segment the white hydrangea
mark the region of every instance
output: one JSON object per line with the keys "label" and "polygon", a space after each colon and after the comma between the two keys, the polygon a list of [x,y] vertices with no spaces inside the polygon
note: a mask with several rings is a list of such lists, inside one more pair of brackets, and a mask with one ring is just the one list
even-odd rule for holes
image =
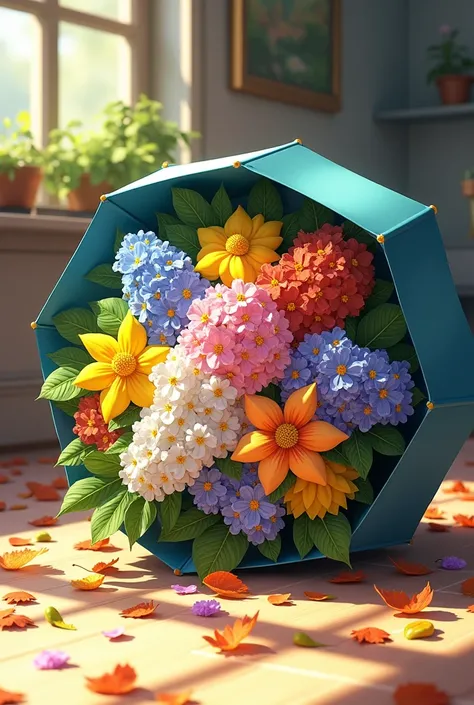
{"label": "white hydrangea", "polygon": [[222,458],[235,449],[242,430],[244,415],[236,390],[229,380],[200,372],[186,355],[179,345],[170,351],[166,361],[155,366],[149,376],[155,387],[153,406],[141,410],[141,420],[133,425],[133,441],[125,452],[120,455],[122,468],[119,474],[123,482],[131,492],[137,492],[148,501],[163,501],[167,495],[193,485],[202,468],[212,466],[214,458]]}

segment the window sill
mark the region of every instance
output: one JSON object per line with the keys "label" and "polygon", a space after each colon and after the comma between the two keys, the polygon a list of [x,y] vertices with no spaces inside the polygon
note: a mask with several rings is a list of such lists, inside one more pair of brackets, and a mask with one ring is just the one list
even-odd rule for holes
{"label": "window sill", "polygon": [[87,229],[91,219],[83,216],[52,214],[23,213],[0,211],[0,252],[36,251],[41,252],[63,252],[68,254],[72,253]]}

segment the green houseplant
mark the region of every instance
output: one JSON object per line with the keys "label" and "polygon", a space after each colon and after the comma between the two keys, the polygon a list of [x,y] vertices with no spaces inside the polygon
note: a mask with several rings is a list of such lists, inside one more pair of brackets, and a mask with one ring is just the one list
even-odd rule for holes
{"label": "green houseplant", "polygon": [[42,152],[35,146],[30,127],[30,114],[24,110],[17,115],[15,123],[9,118],[4,118],[3,123],[5,131],[0,137],[0,207],[17,207],[29,209],[33,208],[41,180]]}
{"label": "green houseplant", "polygon": [[101,194],[118,188],[157,170],[163,162],[173,160],[180,143],[189,144],[191,138],[196,137],[196,133],[187,133],[180,130],[176,123],[164,120],[161,114],[162,105],[142,94],[135,106],[130,106],[121,101],[112,102],[105,107],[101,116],[102,125],[96,130],[86,130],[79,121],[70,122],[66,128],[51,131],[45,155],[45,182],[48,190],[62,199],[67,197],[69,210],[94,211]]}
{"label": "green houseplant", "polygon": [[468,102],[473,77],[465,73],[474,66],[474,62],[469,55],[467,48],[458,42],[459,30],[453,29],[447,25],[442,25],[439,30],[442,40],[439,44],[428,46],[428,59],[434,64],[427,76],[428,83],[436,82],[440,95],[441,100],[443,104],[455,104]]}

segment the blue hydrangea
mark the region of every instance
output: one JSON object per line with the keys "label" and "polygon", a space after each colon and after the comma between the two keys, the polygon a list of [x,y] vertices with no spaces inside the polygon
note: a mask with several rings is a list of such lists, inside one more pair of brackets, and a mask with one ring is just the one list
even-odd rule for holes
{"label": "blue hydrangea", "polygon": [[194,504],[202,511],[207,514],[217,514],[221,506],[221,498],[225,497],[227,493],[227,488],[221,481],[222,476],[220,472],[217,468],[208,469],[204,467],[194,485],[189,487],[189,493],[194,496]]}

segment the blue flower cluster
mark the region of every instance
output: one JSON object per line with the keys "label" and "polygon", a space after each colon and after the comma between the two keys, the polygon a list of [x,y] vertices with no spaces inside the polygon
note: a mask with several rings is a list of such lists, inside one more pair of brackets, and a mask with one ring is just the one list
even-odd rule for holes
{"label": "blue flower cluster", "polygon": [[409,373],[409,362],[391,362],[385,350],[374,351],[354,345],[342,329],[335,327],[332,331],[305,335],[304,339],[292,353],[291,360],[281,384],[282,400],[286,400],[293,391],[313,382],[317,382],[318,402],[317,418],[331,423],[349,435],[356,426],[364,433],[377,423],[396,425],[407,422],[407,417],[415,413],[411,404],[414,383]]}
{"label": "blue flower cluster", "polygon": [[224,518],[225,524],[229,526],[230,533],[235,535],[241,532],[245,533],[252,544],[257,545],[266,540],[273,541],[284,526],[282,518],[286,511],[281,503],[273,503],[268,500],[258,479],[257,466],[244,464],[242,477],[240,481],[230,478],[223,474],[215,467],[210,469],[204,468],[193,486],[188,488],[189,493],[194,496],[194,503],[199,509],[207,514],[215,514],[220,513]]}
{"label": "blue flower cluster", "polygon": [[174,345],[178,334],[189,322],[186,314],[193,300],[201,298],[209,285],[208,281],[195,272],[190,257],[166,241],[160,241],[152,231],[147,232],[141,231],[125,235],[112,268],[122,274],[123,298],[128,301],[129,309],[147,329],[150,344]]}

